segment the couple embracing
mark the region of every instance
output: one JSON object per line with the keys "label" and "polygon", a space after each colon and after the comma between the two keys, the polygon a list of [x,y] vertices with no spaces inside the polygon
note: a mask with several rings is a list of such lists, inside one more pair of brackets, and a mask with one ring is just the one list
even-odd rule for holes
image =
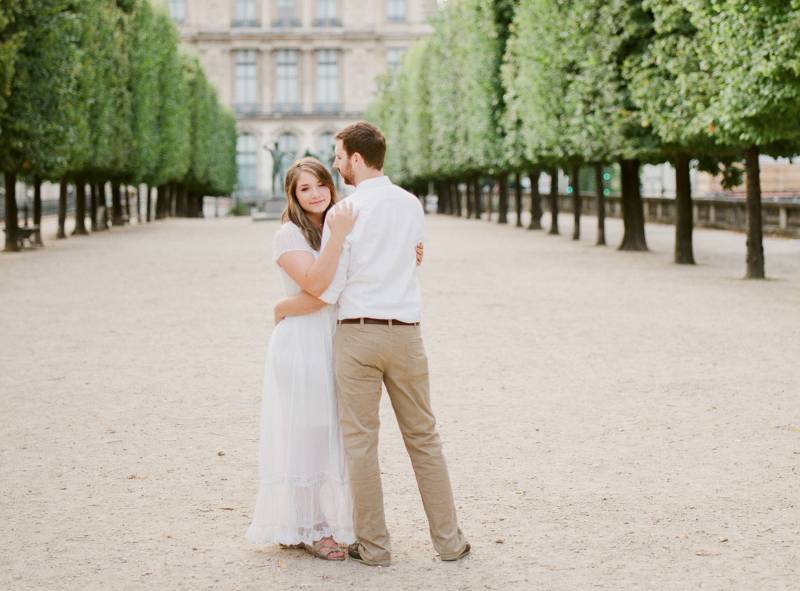
{"label": "couple embracing", "polygon": [[421,301],[416,269],[422,257],[424,211],[415,196],[392,184],[382,171],[386,145],[382,132],[369,123],[357,122],[337,134],[334,166],[355,192],[338,204],[332,177],[320,162],[310,157],[297,161],[286,174],[287,207],[274,241],[273,259],[278,265],[286,297],[275,306],[276,325],[269,344],[262,407],[259,473],[260,483],[254,515],[246,536],[251,541],[300,548],[326,560],[344,560],[344,544],[350,558],[371,566],[389,566],[391,559],[390,537],[386,527],[378,453],[380,397],[385,385],[413,466],[429,525],[433,546],[443,561],[459,560],[471,551],[459,527],[448,472],[430,402],[428,365],[420,330]]}

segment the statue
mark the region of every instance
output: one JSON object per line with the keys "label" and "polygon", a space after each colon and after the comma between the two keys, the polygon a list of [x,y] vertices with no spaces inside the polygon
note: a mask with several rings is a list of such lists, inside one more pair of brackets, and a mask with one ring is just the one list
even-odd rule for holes
{"label": "statue", "polygon": [[272,144],[272,148],[265,146],[265,148],[270,154],[272,158],[272,198],[277,198],[279,188],[282,195],[283,188],[283,161],[286,153],[281,150],[277,141]]}

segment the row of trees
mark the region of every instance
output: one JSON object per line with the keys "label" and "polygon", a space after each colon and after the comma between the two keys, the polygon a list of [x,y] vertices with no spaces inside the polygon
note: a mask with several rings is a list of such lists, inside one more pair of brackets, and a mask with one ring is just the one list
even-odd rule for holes
{"label": "row of trees", "polygon": [[[173,214],[190,216],[201,215],[202,196],[230,194],[236,179],[235,149],[236,135],[234,116],[221,106],[197,59],[179,50],[178,32],[169,16],[146,0],[4,0],[0,7],[0,171],[5,178],[6,250],[16,250],[17,214],[14,185],[21,178],[34,185],[34,225],[38,226],[41,213],[40,186],[46,180],[60,183],[59,237],[64,238],[69,183],[75,185],[75,234],[87,234],[85,219],[89,211],[92,230],[108,226],[106,187],[111,187],[111,223],[124,223],[121,185],[145,185],[147,220],[152,218],[152,186],[158,190],[154,216],[158,218]],[[138,190],[136,212],[143,196]],[[91,198],[87,208],[87,186]]]}
{"label": "row of trees", "polygon": [[[499,221],[506,224],[510,184],[519,200],[521,176],[530,176],[532,191],[532,228],[539,228],[542,210],[537,181],[544,171],[556,179],[558,168],[569,174],[574,197],[578,195],[580,174],[592,170],[598,197],[598,243],[603,244],[603,167],[619,165],[625,234],[620,249],[647,250],[639,175],[641,164],[670,162],[676,170],[677,204],[675,262],[692,265],[692,200],[689,173],[691,164],[723,177],[726,186],[735,186],[746,175],[748,224],[747,278],[764,278],[759,155],[792,156],[800,151],[800,1],[796,0],[514,0],[449,0],[434,19],[434,35],[413,47],[370,109],[370,118],[385,129],[392,148],[387,166],[391,174],[413,189],[435,182],[443,210],[461,214],[462,200],[456,187],[466,183],[466,215],[482,215],[481,178],[491,177],[499,187]],[[549,197],[553,232],[557,232],[557,189]],[[574,199],[575,239],[580,237],[580,199]]]}

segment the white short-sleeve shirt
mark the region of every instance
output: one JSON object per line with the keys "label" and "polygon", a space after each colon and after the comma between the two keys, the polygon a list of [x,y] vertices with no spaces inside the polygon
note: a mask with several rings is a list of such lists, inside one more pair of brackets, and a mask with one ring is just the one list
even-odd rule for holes
{"label": "white short-sleeve shirt", "polygon": [[[424,240],[424,212],[420,202],[414,195],[391,183],[388,177],[384,176],[360,182],[356,191],[342,202],[351,203],[358,216],[355,226],[347,238],[334,279],[328,289],[319,297],[328,304],[339,303],[338,319],[358,318],[362,317],[399,320],[405,322],[419,322],[421,317],[421,296],[417,273],[415,247]],[[322,239],[323,249],[330,235],[326,225]]]}

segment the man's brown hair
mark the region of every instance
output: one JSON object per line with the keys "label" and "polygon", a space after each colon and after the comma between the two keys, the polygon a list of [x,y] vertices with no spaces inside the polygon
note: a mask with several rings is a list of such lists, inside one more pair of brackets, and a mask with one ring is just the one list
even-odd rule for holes
{"label": "man's brown hair", "polygon": [[369,167],[379,170],[383,168],[386,151],[386,141],[384,135],[376,126],[364,121],[359,121],[344,128],[336,135],[336,139],[342,140],[344,148],[349,157],[358,152]]}

